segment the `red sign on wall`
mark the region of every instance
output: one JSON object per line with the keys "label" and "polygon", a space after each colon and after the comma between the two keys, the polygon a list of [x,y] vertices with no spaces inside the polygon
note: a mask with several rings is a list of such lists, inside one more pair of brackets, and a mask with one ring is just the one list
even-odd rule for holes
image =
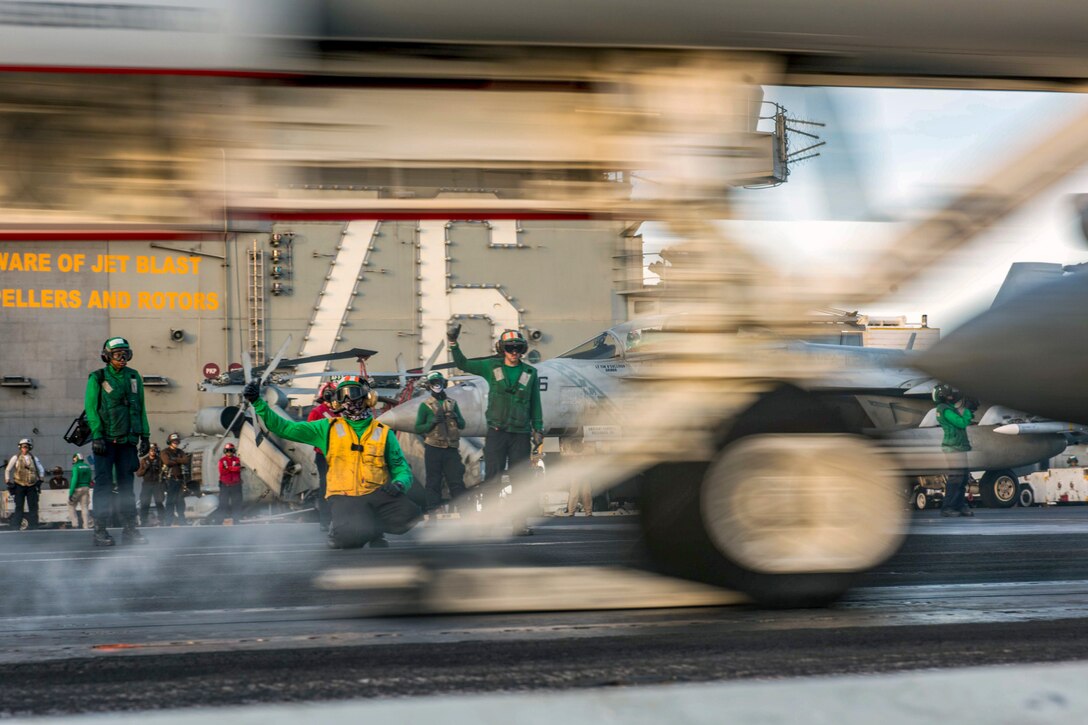
{"label": "red sign on wall", "polygon": [[203,370],[204,378],[208,380],[218,377],[220,373],[220,366],[214,362],[204,363]]}

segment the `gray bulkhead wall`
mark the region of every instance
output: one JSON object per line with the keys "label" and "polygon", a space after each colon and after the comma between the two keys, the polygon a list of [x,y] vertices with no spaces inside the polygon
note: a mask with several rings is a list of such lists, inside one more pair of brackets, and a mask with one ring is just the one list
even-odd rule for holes
{"label": "gray bulkhead wall", "polygon": [[[241,360],[241,350],[248,344],[247,257],[254,241],[266,256],[270,250],[268,234],[240,234],[225,244],[221,241],[135,242],[40,242],[0,243],[0,251],[30,253],[71,254],[84,254],[88,267],[79,272],[5,272],[2,288],[78,291],[83,304],[78,308],[0,307],[0,374],[28,376],[35,388],[0,387],[0,457],[12,455],[18,438],[31,435],[44,465],[69,467],[73,449],[60,438],[81,409],[87,374],[101,366],[97,353],[107,336],[128,337],[135,351],[132,366],[146,376],[164,376],[171,385],[145,391],[153,440],[162,443],[170,432],[191,433],[196,412],[203,407],[224,405],[232,399],[197,390],[206,362],[222,368]],[[532,221],[522,223],[516,248],[491,247],[485,225],[458,221],[450,227],[450,282],[455,285],[501,285],[520,314],[521,325],[544,333],[532,346],[547,360],[622,319],[613,284],[615,268],[625,242],[620,223],[599,221]],[[419,345],[420,301],[416,262],[419,236],[414,221],[381,223],[337,349],[361,347],[380,351],[367,365],[371,372],[395,372],[398,352],[410,368],[431,353]],[[275,232],[294,234],[289,278],[283,280],[288,293],[273,297],[267,255],[264,268],[266,355],[271,356],[288,333],[295,337],[287,356],[298,355],[345,222],[276,224]],[[483,319],[467,319],[464,342],[470,356],[488,354],[496,332]],[[134,268],[139,255],[161,269],[166,259],[192,256],[200,258],[198,273],[152,273]],[[128,306],[92,309],[87,304],[93,291],[130,294]],[[126,272],[94,273],[88,269],[102,255],[129,256]],[[203,304],[170,305],[167,293],[203,298]],[[184,330],[182,341],[171,340],[170,330]],[[354,361],[344,361],[333,368],[354,370]],[[155,304],[139,304],[142,295]]]}
{"label": "gray bulkhead wall", "polygon": [[522,231],[517,234],[518,247],[491,246],[489,230],[481,224],[454,223],[450,229],[451,280],[454,285],[478,284],[499,285],[510,295],[513,306],[524,311],[520,316],[522,327],[542,332],[541,340],[530,344],[546,359],[562,353],[622,319],[614,317],[613,267],[622,245],[622,224],[596,221],[566,221],[558,222],[528,221],[520,224]]}
{"label": "gray bulkhead wall", "polygon": [[[0,288],[20,288],[24,296],[49,290],[79,293],[79,307],[0,307],[0,374],[31,377],[34,388],[0,387],[0,456],[10,456],[20,436],[35,438],[35,452],[47,468],[58,465],[69,469],[72,452],[89,453],[89,445],[77,450],[61,439],[74,417],[82,410],[87,376],[102,365],[98,355],[103,341],[112,335],[128,338],[135,354],[131,365],[145,376],[156,375],[169,379],[170,386],[145,390],[152,440],[162,443],[169,431],[192,432],[194,414],[201,406],[222,405],[225,398],[196,391],[205,362],[216,362],[226,368],[225,331],[228,300],[236,303],[235,281],[226,294],[222,242],[171,242],[169,251],[138,242],[0,242],[0,253],[51,254],[52,272],[5,272]],[[152,273],[150,269],[165,269],[164,259],[197,256],[201,258],[197,273]],[[100,255],[128,258],[125,271],[93,272]],[[59,255],[84,255],[85,266],[78,271],[57,271]],[[182,309],[176,298],[173,310],[164,294],[188,295],[188,309]],[[113,295],[106,306],[91,306],[93,292]],[[239,320],[231,321],[234,335],[231,350],[237,360]],[[170,329],[184,330],[184,339],[178,343],[170,339]],[[137,257],[145,259],[145,272],[137,271]],[[204,305],[190,304],[197,294],[203,295]]]}
{"label": "gray bulkhead wall", "polygon": [[[35,453],[46,467],[70,465],[71,447],[59,439],[68,424],[81,411],[86,377],[98,362],[98,350],[109,331],[108,312],[97,309],[47,309],[2,305],[0,309],[0,374],[7,376],[24,376],[33,380],[35,388],[0,387],[0,455],[5,463],[15,453],[18,439],[27,435],[35,440]],[[22,272],[4,271],[0,287],[6,292],[13,289],[22,291],[26,300],[30,291],[59,290],[78,293],[84,301],[101,282],[91,275],[60,272]],[[24,254],[56,253],[58,245],[48,242],[0,243],[0,251]],[[106,249],[105,243],[66,244],[63,251],[91,259]]]}
{"label": "gray bulkhead wall", "polygon": [[[618,321],[612,281],[615,258],[623,243],[621,224],[595,221],[523,222],[519,248],[489,247],[488,230],[482,223],[454,222],[450,228],[451,284],[499,284],[511,296],[513,305],[522,310],[521,325],[544,332],[542,339],[532,344],[544,359],[559,354]],[[367,363],[371,372],[396,372],[396,356],[401,353],[406,367],[415,367],[433,351],[420,349],[416,257],[417,231],[415,222],[382,222],[374,241],[337,349],[368,348],[380,352]],[[274,231],[293,234],[294,280],[292,293],[266,299],[269,313],[267,346],[270,354],[289,331],[296,336],[293,348],[297,351],[343,229],[343,224],[294,223],[277,225]],[[470,354],[485,355],[494,340],[486,322],[472,319],[466,323],[466,345]],[[334,369],[352,369],[351,360],[334,365]]]}

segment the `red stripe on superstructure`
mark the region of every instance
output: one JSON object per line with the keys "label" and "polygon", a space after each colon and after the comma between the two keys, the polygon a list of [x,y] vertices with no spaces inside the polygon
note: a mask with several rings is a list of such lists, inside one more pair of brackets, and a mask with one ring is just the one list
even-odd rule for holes
{"label": "red stripe on superstructure", "polygon": [[223,232],[149,229],[143,230],[54,229],[0,229],[0,240],[5,242],[64,241],[178,241],[188,240],[195,241],[221,240]]}
{"label": "red stripe on superstructure", "polygon": [[526,210],[421,211],[359,210],[336,210],[276,211],[249,209],[231,211],[232,224],[226,232],[221,229],[170,229],[158,228],[126,229],[55,227],[0,228],[0,242],[81,241],[221,241],[224,234],[261,233],[260,227],[246,228],[246,224],[264,224],[278,222],[348,222],[357,220],[384,221],[411,221],[434,220],[467,221],[507,220],[520,221],[579,221],[612,219],[610,215],[585,212]]}
{"label": "red stripe on superstructure", "polygon": [[609,219],[608,215],[583,212],[513,211],[504,209],[491,211],[479,210],[469,212],[447,211],[370,211],[348,210],[294,211],[235,211],[232,215],[240,218],[275,222],[304,221],[345,221],[364,220],[397,221],[439,220],[462,221],[508,220],[533,221],[547,220],[562,221],[573,221],[603,219]]}

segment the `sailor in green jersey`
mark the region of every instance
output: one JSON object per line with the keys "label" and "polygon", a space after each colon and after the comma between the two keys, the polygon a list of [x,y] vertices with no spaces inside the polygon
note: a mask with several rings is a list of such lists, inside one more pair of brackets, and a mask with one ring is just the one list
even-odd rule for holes
{"label": "sailor in green jersey", "polygon": [[120,516],[123,528],[122,544],[147,544],[147,539],[136,529],[136,510],[133,486],[134,474],[138,467],[140,457],[147,454],[150,445],[149,426],[144,399],[143,380],[139,373],[128,366],[132,353],[128,340],[115,336],[104,342],[99,356],[106,366],[88,376],[85,395],[85,412],[91,432],[95,482],[93,507],[96,514],[94,546],[113,546],[115,542],[106,528],[114,512]]}
{"label": "sailor in green jersey", "polygon": [[441,372],[435,371],[426,376],[424,383],[431,395],[419,404],[414,432],[424,436],[424,460],[426,475],[426,511],[433,514],[442,503],[443,478],[452,500],[456,501],[465,492],[464,479],[465,470],[459,449],[460,431],[467,425],[456,401],[446,395],[447,381]]}
{"label": "sailor in green jersey", "polygon": [[[489,387],[486,415],[487,430],[484,449],[485,477],[482,489],[485,497],[496,497],[503,471],[509,469],[512,477],[519,464],[528,464],[533,446],[539,446],[543,440],[543,425],[539,383],[536,368],[521,361],[528,348],[528,343],[517,330],[505,330],[495,345],[499,357],[470,360],[463,354],[458,343],[461,325],[455,324],[448,328],[447,337],[454,362],[462,371],[484,377]],[[523,535],[533,533],[521,522],[515,522],[515,533]]]}
{"label": "sailor in green jersey", "polygon": [[291,421],[275,413],[260,396],[259,380],[247,383],[243,395],[252,404],[255,412],[274,435],[318,448],[327,458],[326,495],[331,511],[331,524],[328,542],[331,548],[359,548],[370,542],[372,547],[386,545],[382,533],[404,534],[414,526],[420,515],[420,509],[405,496],[412,483],[411,472],[397,440],[388,427],[374,419],[370,410],[378,399],[367,382],[355,376],[346,376],[337,385],[335,398],[341,407],[341,417],[302,422]]}
{"label": "sailor in green jersey", "polygon": [[89,512],[91,494],[92,470],[80,453],[75,453],[72,459],[72,469],[69,490],[68,507],[70,524],[72,528],[78,528],[79,522],[77,515],[77,509],[81,509],[84,529],[90,529],[94,524]]}
{"label": "sailor in green jersey", "polygon": [[932,396],[937,405],[937,420],[943,431],[942,449],[948,461],[947,479],[944,498],[941,508],[941,516],[974,516],[966,501],[966,487],[969,474],[966,454],[972,449],[967,431],[978,405],[977,401],[969,398],[965,399],[959,391],[946,384],[940,384],[934,387]]}

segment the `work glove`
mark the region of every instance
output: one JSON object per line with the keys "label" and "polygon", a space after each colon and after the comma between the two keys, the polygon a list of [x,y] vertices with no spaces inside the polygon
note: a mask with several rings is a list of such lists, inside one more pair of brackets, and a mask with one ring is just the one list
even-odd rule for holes
{"label": "work glove", "polygon": [[968,397],[964,401],[964,407],[972,412],[976,411],[979,407],[979,402],[976,398]]}
{"label": "work glove", "polygon": [[435,419],[436,423],[440,425],[446,423],[447,415],[445,411],[439,411],[435,413]]}
{"label": "work glove", "polygon": [[144,457],[149,453],[150,449],[150,442],[148,436],[140,436],[138,444],[138,457]]}
{"label": "work glove", "polygon": [[75,502],[75,498],[74,496],[70,496],[68,497],[68,501],[70,504],[74,504]]}
{"label": "work glove", "polygon": [[12,483],[7,483],[6,486],[9,493],[13,495],[16,493],[16,484]]}
{"label": "work glove", "polygon": [[452,323],[447,328],[447,341],[452,344],[457,341],[461,331],[462,327],[461,323]]}
{"label": "work glove", "polygon": [[243,390],[243,398],[250,403],[255,403],[260,397],[260,380],[253,380],[246,384]]}
{"label": "work glove", "polygon": [[533,447],[537,447],[541,446],[544,440],[544,436],[543,432],[534,430],[531,434],[531,439]]}
{"label": "work glove", "polygon": [[107,442],[103,439],[94,439],[92,442],[92,453],[97,456],[101,456],[106,455],[108,451]]}
{"label": "work glove", "polygon": [[393,497],[397,497],[402,495],[403,491],[397,483],[393,482],[387,482],[381,486],[379,490]]}

